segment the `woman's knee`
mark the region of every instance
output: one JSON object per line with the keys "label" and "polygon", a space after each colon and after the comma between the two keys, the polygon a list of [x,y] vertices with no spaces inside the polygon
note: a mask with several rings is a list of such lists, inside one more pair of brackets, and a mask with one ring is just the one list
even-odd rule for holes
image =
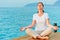
{"label": "woman's knee", "polygon": [[28,27],[25,31],[25,32],[29,32],[30,29]]}
{"label": "woman's knee", "polygon": [[29,28],[25,30],[26,33],[30,35],[33,34],[33,30]]}

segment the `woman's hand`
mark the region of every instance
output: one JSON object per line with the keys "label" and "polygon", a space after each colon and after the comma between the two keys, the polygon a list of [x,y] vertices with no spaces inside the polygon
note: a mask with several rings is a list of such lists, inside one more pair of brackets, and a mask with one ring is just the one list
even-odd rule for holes
{"label": "woman's hand", "polygon": [[56,26],[53,27],[54,30],[58,30],[58,27]]}
{"label": "woman's hand", "polygon": [[25,27],[21,27],[20,30],[20,31],[24,31],[26,28]]}

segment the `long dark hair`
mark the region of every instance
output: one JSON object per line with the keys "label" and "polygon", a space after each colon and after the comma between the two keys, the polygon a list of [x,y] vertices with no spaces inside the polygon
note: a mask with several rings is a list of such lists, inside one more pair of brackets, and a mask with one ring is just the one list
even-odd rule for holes
{"label": "long dark hair", "polygon": [[[41,3],[44,8],[44,4],[42,2],[38,2],[39,5]],[[43,11],[44,13],[44,10]],[[37,12],[38,14],[38,11]]]}

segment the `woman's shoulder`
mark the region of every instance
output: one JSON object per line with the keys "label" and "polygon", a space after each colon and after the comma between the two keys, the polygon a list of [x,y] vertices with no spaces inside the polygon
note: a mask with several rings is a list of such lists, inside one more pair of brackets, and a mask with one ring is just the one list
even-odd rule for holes
{"label": "woman's shoulder", "polygon": [[37,13],[36,13],[34,14],[33,15],[33,16],[37,16]]}
{"label": "woman's shoulder", "polygon": [[48,15],[48,13],[44,13],[44,15]]}
{"label": "woman's shoulder", "polygon": [[45,13],[43,14],[47,14],[49,13]]}

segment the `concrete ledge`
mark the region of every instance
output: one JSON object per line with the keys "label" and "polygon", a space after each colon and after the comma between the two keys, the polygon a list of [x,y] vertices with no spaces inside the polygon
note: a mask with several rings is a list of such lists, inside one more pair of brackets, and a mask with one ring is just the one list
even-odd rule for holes
{"label": "concrete ledge", "polygon": [[[49,40],[60,40],[60,32],[56,32],[55,34],[53,31],[49,37]],[[14,40],[29,40],[31,37],[27,35],[25,36],[24,36],[17,38],[12,39]],[[35,40],[37,40],[36,38]]]}

